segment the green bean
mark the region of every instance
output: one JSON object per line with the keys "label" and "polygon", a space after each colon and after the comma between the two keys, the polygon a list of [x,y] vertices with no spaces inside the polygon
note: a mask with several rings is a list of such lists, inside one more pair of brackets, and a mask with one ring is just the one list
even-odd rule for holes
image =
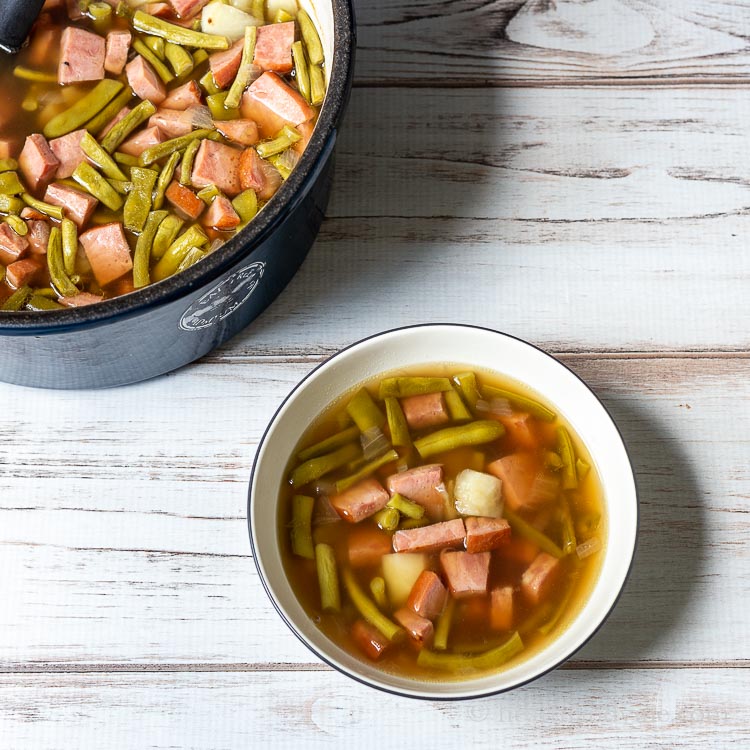
{"label": "green bean", "polygon": [[130,191],[132,187],[132,183],[129,181],[118,180],[110,178],[108,181],[115,191],[122,195],[127,195]]}
{"label": "green bean", "polygon": [[54,287],[61,296],[73,296],[79,293],[78,289],[73,283],[67,274],[64,267],[62,240],[61,229],[55,225],[51,230],[47,250],[47,258],[50,281]]}
{"label": "green bean", "polygon": [[84,154],[109,178],[124,181],[128,181],[128,179],[108,152],[102,148],[93,136],[87,131],[82,138],[80,142],[80,147]]}
{"label": "green bean", "polygon": [[382,427],[387,419],[375,403],[367,390],[362,388],[355,395],[346,406],[346,410],[362,433],[374,427]]}
{"label": "green bean", "polygon": [[389,377],[380,381],[379,396],[382,399],[389,397],[401,398],[438,392],[451,391],[451,384],[448,378],[438,377]]}
{"label": "green bean", "polygon": [[314,106],[320,106],[324,101],[326,92],[325,79],[322,69],[316,65],[310,65],[309,69],[310,87],[311,94],[310,99],[310,103]]}
{"label": "green bean", "polygon": [[205,258],[207,253],[200,248],[196,247],[191,247],[179,263],[176,273],[180,273],[186,270],[193,265],[204,258]]}
{"label": "green bean", "polygon": [[430,434],[415,441],[414,446],[422,458],[426,458],[432,455],[465,446],[482,444],[497,440],[505,434],[505,429],[503,425],[492,420],[480,420],[468,424],[446,428]]}
{"label": "green bean", "polygon": [[281,152],[286,150],[301,139],[301,136],[297,130],[289,125],[285,125],[280,132],[271,140],[260,144],[255,148],[259,156],[266,159]]}
{"label": "green bean", "polygon": [[18,214],[24,208],[24,201],[14,196],[0,194],[0,213],[7,214]]}
{"label": "green bean", "polygon": [[400,528],[404,530],[419,528],[430,524],[431,522],[428,518],[424,517],[420,519],[410,519],[408,518],[401,521]]}
{"label": "green bean", "polygon": [[468,371],[453,375],[452,379],[458,388],[464,400],[473,411],[477,402],[481,397],[477,387],[477,381],[475,373]]}
{"label": "green bean", "polygon": [[4,158],[0,160],[0,172],[16,171],[19,165],[16,159],[10,158]]}
{"label": "green bean", "polygon": [[258,209],[258,202],[256,193],[252,189],[248,189],[238,195],[232,200],[232,204],[235,210],[240,217],[244,225],[253,219],[257,213]]}
{"label": "green bean", "polygon": [[346,444],[354,441],[358,439],[360,433],[357,427],[353,426],[343,430],[298,452],[297,459],[301,462],[314,458],[339,448]]}
{"label": "green bean", "polygon": [[395,531],[398,527],[400,519],[400,514],[395,508],[384,508],[373,515],[373,519],[378,526],[380,528],[385,531]]}
{"label": "green bean", "polygon": [[230,42],[226,37],[202,33],[167,22],[141,11],[136,11],[133,15],[132,24],[135,29],[141,32],[161,37],[174,44],[192,47],[215,50],[225,50],[230,48]]}
{"label": "green bean", "polygon": [[123,205],[123,199],[106,180],[104,177],[85,161],[80,163],[72,175],[74,180],[89,193],[98,199],[100,202],[113,211],[118,211]]}
{"label": "green bean", "polygon": [[140,163],[139,158],[131,155],[120,152],[116,152],[112,155],[116,163],[129,169],[133,167],[139,167]]}
{"label": "green bean", "polygon": [[227,109],[231,109],[239,107],[241,99],[247,86],[249,85],[253,69],[253,61],[257,37],[257,28],[254,26],[246,26],[245,31],[243,49],[240,65],[238,71],[226,98],[224,105]]}
{"label": "green bean", "polygon": [[301,34],[306,46],[308,57],[313,65],[321,65],[324,61],[324,54],[321,42],[316,29],[312,21],[309,16],[305,11],[300,9],[297,15],[297,22],[299,26]]}
{"label": "green bean", "polygon": [[388,606],[388,600],[387,598],[384,579],[380,576],[375,576],[370,582],[370,591],[378,607],[385,610]]}
{"label": "green bean", "polygon": [[27,81],[42,83],[57,83],[58,79],[56,74],[31,69],[24,66],[17,65],[13,70],[14,77]]}
{"label": "green bean", "polygon": [[150,281],[150,272],[151,254],[154,238],[161,222],[166,218],[169,212],[156,210],[149,213],[142,232],[138,238],[133,259],[133,284],[136,289],[149,285]]}
{"label": "green bean", "polygon": [[143,166],[148,166],[159,160],[176,152],[185,149],[192,141],[201,139],[220,140],[221,138],[220,134],[215,131],[206,129],[197,129],[188,134],[171,139],[159,144],[150,147],[143,152],[140,157],[140,164]]}
{"label": "green bean", "polygon": [[468,421],[472,419],[472,415],[464,403],[460,395],[457,391],[452,389],[444,394],[447,407],[452,420],[457,422],[462,421]]}
{"label": "green bean", "polygon": [[156,107],[149,101],[147,100],[142,102],[132,109],[123,119],[116,123],[101,141],[102,148],[111,154],[119,147],[132,132],[152,116],[156,111]]}
{"label": "green bean", "polygon": [[17,235],[21,236],[26,236],[28,233],[28,226],[25,221],[16,215],[11,214],[3,218],[3,221],[9,225]]}
{"label": "green bean", "polygon": [[386,409],[386,413],[392,444],[397,447],[411,447],[411,441],[408,424],[398,400],[394,397],[389,396],[384,399]]}
{"label": "green bean", "polygon": [[175,214],[169,214],[160,225],[157,231],[153,244],[151,255],[156,261],[160,260],[177,237],[185,222],[180,217]]}
{"label": "green bean", "polygon": [[310,459],[301,464],[294,469],[290,478],[292,486],[299,487],[309,483],[357,458],[361,453],[360,448],[355,444],[348,444],[330,453]]}
{"label": "green bean", "polygon": [[560,618],[566,609],[573,592],[573,586],[570,586],[558,604],[555,610],[551,615],[549,619],[538,627],[538,630],[544,635],[548,635],[554,628],[557,624]]}
{"label": "green bean", "polygon": [[143,42],[153,54],[155,54],[162,62],[165,58],[165,51],[166,43],[163,38],[149,35],[143,38]]}
{"label": "green bean", "polygon": [[240,113],[238,108],[229,108],[225,106],[229,91],[220,91],[206,97],[206,103],[214,120],[223,121],[237,119]]}
{"label": "green bean", "polygon": [[315,558],[313,543],[311,523],[314,506],[314,497],[295,495],[292,499],[292,519],[290,532],[292,552],[296,555],[310,559]]}
{"label": "green bean", "polygon": [[92,18],[94,28],[99,34],[104,35],[106,34],[111,25],[113,10],[112,6],[105,2],[90,2],[87,8],[88,15]]}
{"label": "green bean", "polygon": [[571,554],[576,551],[577,544],[575,532],[569,505],[566,499],[562,498],[560,506],[560,514],[562,533],[562,550],[565,555]]}
{"label": "green bean", "polygon": [[123,221],[125,228],[136,233],[141,232],[151,211],[152,199],[152,194],[158,178],[158,173],[153,170],[133,167],[131,171],[131,177],[133,186],[124,204]]}
{"label": "green bean", "polygon": [[578,481],[575,463],[576,459],[574,449],[568,432],[564,426],[558,426],[556,430],[557,442],[557,449],[562,461],[562,483],[563,489],[575,489],[578,485]]}
{"label": "green bean", "polygon": [[208,206],[210,206],[214,199],[220,195],[221,195],[221,192],[217,186],[212,184],[205,187],[198,191],[197,196]]}
{"label": "green bean", "polygon": [[251,14],[263,23],[265,23],[265,0],[251,0]]}
{"label": "green bean", "polygon": [[212,71],[209,69],[199,81],[199,83],[208,96],[219,93],[221,90],[216,82]]}
{"label": "green bean", "polygon": [[421,519],[425,513],[424,507],[416,503],[409,500],[396,492],[388,502],[386,507],[395,508],[400,514],[412,519]]}
{"label": "green bean", "polygon": [[443,611],[437,621],[434,633],[433,648],[442,651],[446,650],[450,630],[456,606],[456,600],[452,597],[450,597]]}
{"label": "green bean", "polygon": [[509,509],[506,504],[503,511],[503,517],[507,520],[511,527],[513,534],[525,538],[534,543],[541,549],[554,557],[559,558],[563,557],[563,551],[547,536]]}
{"label": "green bean", "polygon": [[25,192],[25,188],[21,183],[16,172],[12,171],[0,172],[0,193],[8,195],[19,195]]}
{"label": "green bean", "polygon": [[519,409],[547,422],[552,422],[556,417],[555,413],[542,404],[535,400],[508,390],[486,385],[482,387],[482,393],[487,401],[497,398],[505,399]]}
{"label": "green bean", "polygon": [[8,298],[5,301],[0,308],[0,310],[16,312],[22,309],[32,294],[31,288],[27,286],[21,286]]}
{"label": "green bean", "polygon": [[273,19],[273,23],[282,23],[292,21],[294,20],[294,17],[282,8],[278,8],[275,14]]}
{"label": "green bean", "polygon": [[75,269],[78,251],[78,228],[74,221],[66,218],[62,220],[61,227],[63,264],[66,275],[70,276],[75,273]]}
{"label": "green bean", "polygon": [[326,544],[316,544],[314,552],[321,599],[321,610],[339,612],[341,606],[339,584],[334,549]]}
{"label": "green bean", "polygon": [[356,580],[355,576],[349,568],[344,568],[342,574],[343,582],[351,601],[366,621],[374,627],[390,641],[402,640],[406,634],[403,628],[393,622],[379,611],[375,603],[369,599]]}
{"label": "green bean", "polygon": [[390,450],[382,456],[366,463],[357,471],[353,474],[336,482],[336,492],[342,492],[373,473],[378,469],[388,463],[398,460],[398,453],[394,450]]}
{"label": "green bean", "polygon": [[563,464],[562,460],[558,453],[551,451],[546,451],[544,455],[544,461],[545,467],[550,469],[554,471],[558,471],[562,468]]}
{"label": "green bean", "polygon": [[178,271],[180,264],[188,254],[193,247],[202,247],[208,244],[209,239],[199,225],[192,225],[189,229],[175,240],[156,264],[152,270],[152,280],[160,281],[171,276]]}
{"label": "green bean", "polygon": [[50,120],[43,130],[44,135],[49,139],[57,138],[78,129],[91,120],[106,107],[123,88],[123,83],[112,79],[104,79],[97,84],[94,89],[68,109]]}
{"label": "green bean", "polygon": [[24,203],[34,209],[61,222],[64,216],[63,208],[37,199],[25,192],[21,197]]}
{"label": "green bean", "polygon": [[518,631],[521,635],[525,635],[539,629],[550,617],[553,611],[553,607],[551,602],[547,601],[530,614],[518,627]]}
{"label": "green bean", "polygon": [[142,40],[135,38],[132,43],[133,49],[145,59],[151,66],[162,81],[167,85],[176,78],[165,64]]}
{"label": "green bean", "polygon": [[165,48],[165,54],[166,60],[174,73],[180,79],[193,71],[195,66],[194,58],[189,52],[182,47],[167,41]]}
{"label": "green bean", "polygon": [[49,298],[35,292],[26,303],[26,309],[33,311],[40,311],[64,309],[64,306]]}
{"label": "green bean", "polygon": [[524,644],[518,632],[514,632],[506,642],[496,647],[479,654],[472,655],[454,654],[442,654],[426,649],[421,649],[416,661],[419,666],[458,673],[468,671],[485,671],[498,668],[523,650]]}
{"label": "green bean", "polygon": [[194,140],[189,143],[184,152],[181,163],[179,182],[183,185],[190,186],[193,167],[196,155],[202,142],[198,140]]}
{"label": "green bean", "polygon": [[307,59],[302,41],[297,41],[292,46],[292,54],[294,63],[295,79],[300,93],[309,103],[311,98],[310,82],[310,78]]}
{"label": "green bean", "polygon": [[208,60],[209,56],[205,49],[197,49],[192,54],[192,56],[195,68],[196,68]]}
{"label": "green bean", "polygon": [[161,170],[156,184],[156,188],[154,193],[153,204],[154,209],[160,209],[163,205],[166,190],[171,182],[178,163],[180,160],[180,154],[175,151],[169,158]]}
{"label": "green bean", "polygon": [[99,136],[124,107],[128,106],[134,95],[132,89],[127,85],[102,111],[90,120],[86,125],[86,129],[96,136]]}
{"label": "green bean", "polygon": [[590,470],[590,465],[585,461],[580,458],[576,459],[576,470],[578,479],[581,480],[585,478],[588,474]]}

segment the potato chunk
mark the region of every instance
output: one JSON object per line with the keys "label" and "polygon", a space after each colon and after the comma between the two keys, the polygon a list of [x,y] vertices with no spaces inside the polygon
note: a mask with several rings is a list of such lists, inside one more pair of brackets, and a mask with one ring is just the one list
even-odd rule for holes
{"label": "potato chunk", "polygon": [[470,469],[466,469],[457,474],[454,491],[456,508],[462,515],[497,518],[501,516],[503,508],[502,495],[502,483],[497,477]]}

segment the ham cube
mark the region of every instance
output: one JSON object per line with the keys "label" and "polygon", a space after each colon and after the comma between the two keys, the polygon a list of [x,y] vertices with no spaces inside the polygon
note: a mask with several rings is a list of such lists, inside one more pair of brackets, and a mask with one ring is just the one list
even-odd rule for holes
{"label": "ham cube", "polygon": [[104,66],[106,71],[118,76],[121,75],[126,65],[131,42],[131,33],[126,30],[113,30],[108,33],[106,39],[105,57]]}
{"label": "ham cube", "polygon": [[521,509],[533,509],[536,504],[532,495],[532,491],[535,480],[540,471],[539,462],[535,456],[526,452],[519,452],[499,459],[487,465],[487,470],[502,481],[502,487],[503,497],[509,508],[514,511]]}
{"label": "ham cube", "polygon": [[83,307],[103,301],[103,297],[86,292],[79,293],[80,294],[68,297],[63,297],[59,299],[59,303],[67,307]]}
{"label": "ham cube", "polygon": [[234,230],[241,222],[241,220],[231,203],[226,197],[219,195],[212,202],[203,220],[203,224],[218,231],[223,232]]}
{"label": "ham cube", "polygon": [[163,83],[153,68],[142,56],[138,55],[125,67],[125,71],[129,85],[139,98],[150,101],[154,105],[160,105],[166,98],[166,89]]}
{"label": "ham cube", "polygon": [[529,565],[535,558],[539,552],[539,547],[533,542],[525,538],[511,536],[510,540],[502,545],[497,549],[496,554],[504,560],[524,565]]}
{"label": "ham cube", "polygon": [[123,153],[133,156],[140,157],[146,149],[163,142],[165,139],[159,127],[155,126],[151,126],[139,131],[133,136],[120,145],[119,150]]}
{"label": "ham cube", "polygon": [[394,612],[393,617],[407,632],[413,643],[420,648],[431,643],[434,632],[434,628],[431,621],[417,614],[412,609],[408,608],[402,608]]}
{"label": "ham cube", "polygon": [[71,219],[81,228],[89,221],[98,203],[97,199],[88,194],[62,184],[52,183],[47,189],[44,198],[46,202],[63,208],[67,217]]}
{"label": "ham cube", "polygon": [[420,575],[412,588],[406,605],[423,618],[433,620],[441,614],[447,602],[448,592],[438,575],[432,571],[425,570]]}
{"label": "ham cube", "polygon": [[427,514],[431,520],[442,520],[445,516],[446,497],[437,489],[443,487],[443,464],[430,464],[392,475],[386,480],[386,486],[391,494],[400,494],[425,508]]}
{"label": "ham cube", "polygon": [[239,166],[240,183],[242,190],[253,189],[261,200],[267,200],[274,195],[282,181],[280,173],[269,163],[262,159],[253,148],[248,148],[241,154]]}
{"label": "ham cube", "polygon": [[534,560],[521,576],[521,591],[528,602],[535,605],[548,597],[554,589],[560,573],[560,560],[542,551]]}
{"label": "ham cube", "polygon": [[16,261],[7,266],[6,271],[6,279],[8,283],[16,289],[25,285],[31,285],[40,281],[43,275],[44,265],[37,256]]}
{"label": "ham cube", "polygon": [[463,547],[465,538],[465,527],[462,519],[455,519],[450,521],[446,521],[412,529],[396,531],[392,538],[394,552],[434,552],[449,548]]}
{"label": "ham cube", "polygon": [[257,101],[283,120],[295,126],[313,119],[315,111],[298,92],[293,89],[276,74],[272,72],[265,72],[257,80],[252,83],[243,96]]}
{"label": "ham cube", "polygon": [[209,140],[203,140],[195,158],[191,180],[193,186],[200,188],[215,185],[224,193],[232,197],[238,195],[242,190],[239,165],[241,153],[235,149],[224,144]]}
{"label": "ham cube", "polygon": [[98,284],[103,287],[128,273],[133,267],[130,249],[121,223],[115,222],[93,228],[82,234],[79,238]]}
{"label": "ham cube", "polygon": [[354,567],[373,566],[379,564],[383,556],[391,553],[391,539],[390,535],[373,526],[369,525],[355,526],[349,534],[347,541],[348,556],[350,564]]}
{"label": "ham cube", "polygon": [[50,141],[50,148],[59,162],[56,175],[58,179],[65,179],[70,177],[78,166],[87,159],[81,148],[81,141],[87,131],[83,128]]}
{"label": "ham cube", "polygon": [[490,623],[493,630],[510,630],[513,626],[513,586],[495,587],[491,592],[490,613]]}
{"label": "ham cube", "polygon": [[295,127],[302,137],[292,146],[293,150],[301,156],[306,148],[311,138],[315,128],[315,121],[308,121]]}
{"label": "ham cube", "polygon": [[18,235],[7,223],[3,222],[0,225],[0,262],[7,266],[20,259],[28,252],[29,246],[29,242],[25,237]]}
{"label": "ham cube", "polygon": [[227,88],[234,80],[239,69],[243,50],[244,40],[243,38],[231,46],[228,50],[214,53],[210,55],[209,64],[216,85],[221,89]]}
{"label": "ham cube", "polygon": [[533,418],[529,414],[523,413],[515,413],[509,416],[494,416],[493,418],[500,422],[505,426],[507,433],[513,444],[533,451],[537,445],[538,439],[535,433]]}
{"label": "ham cube", "polygon": [[279,73],[289,73],[293,68],[291,49],[295,41],[295,21],[290,21],[258,27],[257,32],[257,38],[253,61],[255,65],[265,71],[273,71]]}
{"label": "ham cube", "polygon": [[410,429],[417,430],[442,425],[451,421],[443,393],[429,393],[404,398],[399,401]]}
{"label": "ham cube", "polygon": [[510,541],[511,529],[509,523],[503,518],[469,517],[464,519],[466,530],[466,550],[471,553],[482,552],[492,550]]}
{"label": "ham cube", "polygon": [[199,217],[206,207],[204,202],[191,190],[185,187],[176,181],[173,181],[166,191],[165,196],[169,203],[176,208],[179,214],[184,218],[194,220]]}
{"label": "ham cube", "polygon": [[490,558],[490,552],[472,553],[461,551],[446,551],[441,552],[440,559],[441,566],[446,578],[451,593],[455,598],[460,598],[487,593]]}
{"label": "ham cube", "polygon": [[384,636],[375,627],[361,619],[354,622],[352,626],[351,633],[352,640],[367,657],[373,660],[379,660],[392,643]]}
{"label": "ham cube", "polygon": [[105,70],[104,66],[106,53],[104,38],[99,35],[75,26],[71,26],[65,29],[62,35],[60,60],[58,68],[58,82],[62,85],[90,81],[97,81],[105,78]]}
{"label": "ham cube", "polygon": [[18,145],[15,139],[5,137],[0,139],[0,158],[6,159],[7,158],[13,158],[14,154],[17,153],[17,147]]}
{"label": "ham cube", "polygon": [[372,515],[386,506],[390,496],[375,478],[368,478],[359,482],[345,491],[330,498],[330,503],[343,519],[352,523],[356,523]]}
{"label": "ham cube", "polygon": [[33,134],[27,137],[22,151],[18,160],[19,167],[26,182],[33,191],[37,191],[54,177],[60,162],[42,134]]}
{"label": "ham cube", "polygon": [[207,4],[209,0],[170,0],[171,5],[177,15],[181,19],[187,19],[194,16]]}
{"label": "ham cube", "polygon": [[29,229],[26,238],[29,244],[29,249],[32,254],[39,255],[46,255],[50,233],[50,225],[47,220],[35,219],[30,219],[26,222]]}
{"label": "ham cube", "polygon": [[[253,120],[258,126],[261,138],[274,138],[279,131],[287,124],[285,120],[256,99],[245,92],[242,99],[240,107],[240,113],[243,118]],[[294,148],[303,141],[298,141],[293,147]],[[296,126],[301,133],[302,126]]]}
{"label": "ham cube", "polygon": [[161,103],[164,108],[176,110],[185,110],[192,106],[197,106],[202,103],[200,87],[196,81],[190,81],[174,89],[168,93],[166,99]]}
{"label": "ham cube", "polygon": [[259,134],[258,127],[254,121],[247,119],[236,119],[238,120],[217,121],[215,124],[217,130],[228,139],[243,146],[251,146],[257,143],[259,139]]}

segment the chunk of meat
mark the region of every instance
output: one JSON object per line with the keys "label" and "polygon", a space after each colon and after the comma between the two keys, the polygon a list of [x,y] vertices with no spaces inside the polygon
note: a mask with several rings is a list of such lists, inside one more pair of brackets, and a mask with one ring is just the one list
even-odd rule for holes
{"label": "chunk of meat", "polygon": [[399,401],[410,429],[418,430],[445,424],[450,421],[450,417],[443,393],[427,393],[404,398]]}
{"label": "chunk of meat", "polygon": [[535,480],[541,469],[538,459],[529,452],[518,452],[494,461],[487,465],[487,471],[500,479],[504,483],[502,488],[504,500],[512,511],[535,508],[532,496],[532,490]]}
{"label": "chunk of meat", "polygon": [[196,106],[202,103],[200,87],[196,81],[192,80],[168,92],[166,99],[161,103],[164,108],[176,110],[185,110],[192,106]]}
{"label": "chunk of meat", "polygon": [[470,517],[464,519],[466,530],[466,550],[471,553],[475,553],[492,550],[508,542],[511,535],[511,529],[507,520],[500,518]]}
{"label": "chunk of meat", "polygon": [[447,602],[448,592],[438,575],[433,571],[425,570],[420,575],[412,588],[406,605],[423,618],[433,620],[441,614]]}
{"label": "chunk of meat", "polygon": [[244,146],[251,146],[257,143],[259,139],[259,134],[258,127],[254,121],[249,119],[239,119],[235,120],[219,121],[215,122],[216,129],[223,135],[230,140]]}
{"label": "chunk of meat", "polygon": [[352,626],[351,633],[352,640],[365,655],[372,660],[379,660],[392,643],[384,636],[375,627],[361,619],[354,622]]}
{"label": "chunk of meat", "polygon": [[32,190],[36,191],[49,182],[54,176],[61,163],[58,159],[43,135],[37,133],[27,137],[22,151],[18,160],[19,167],[26,182]]}
{"label": "chunk of meat", "polygon": [[446,578],[451,593],[454,597],[459,598],[487,593],[490,558],[491,552],[472,553],[461,551],[446,551],[441,552],[440,559],[441,566]]}
{"label": "chunk of meat", "polygon": [[139,131],[119,146],[119,151],[126,154],[138,157],[147,149],[164,141],[165,139],[159,127],[155,126],[150,126]]}
{"label": "chunk of meat", "polygon": [[81,148],[81,141],[87,131],[83,128],[50,141],[50,148],[56,157],[59,163],[56,174],[58,179],[64,179],[69,178],[80,164],[87,159]]}
{"label": "chunk of meat", "polygon": [[429,646],[432,640],[434,633],[433,623],[429,620],[415,613],[412,609],[405,607],[395,611],[393,617],[404,628],[414,644],[419,647]]}
{"label": "chunk of meat", "polygon": [[204,202],[190,189],[182,185],[177,181],[173,181],[165,192],[165,196],[169,203],[175,207],[180,215],[184,218],[194,220],[199,217],[206,207]]}
{"label": "chunk of meat", "polygon": [[[272,72],[265,72],[249,86],[243,97],[253,99],[263,105],[285,121],[296,126],[313,118],[316,112],[298,92],[293,89],[276,74]],[[243,116],[246,116],[243,110]]]}
{"label": "chunk of meat", "polygon": [[7,266],[20,259],[28,253],[29,245],[28,241],[25,237],[18,235],[7,223],[3,222],[0,225],[0,262]]}
{"label": "chunk of meat", "polygon": [[170,0],[171,5],[178,17],[182,19],[190,18],[194,16],[207,4],[209,0]]}
{"label": "chunk of meat", "polygon": [[15,138],[2,137],[4,138],[0,138],[0,158],[12,158],[17,152],[18,144]]}
{"label": "chunk of meat", "polygon": [[262,159],[253,148],[248,148],[242,154],[239,164],[240,183],[242,190],[253,189],[262,200],[267,200],[274,195],[282,181],[280,173],[269,163]]}
{"label": "chunk of meat", "polygon": [[35,219],[30,219],[26,222],[29,229],[26,238],[29,244],[29,249],[32,254],[39,255],[46,255],[50,233],[50,225],[47,220]]}
{"label": "chunk of meat", "polygon": [[76,26],[72,26],[64,29],[61,40],[61,51],[58,69],[58,82],[62,85],[81,82],[102,80],[105,76],[105,70],[104,66],[106,53],[104,38],[96,34]]}
{"label": "chunk of meat", "polygon": [[121,75],[126,65],[131,42],[131,33],[126,30],[112,30],[107,34],[104,66],[106,71],[117,75]]}
{"label": "chunk of meat", "polygon": [[83,307],[103,301],[103,297],[86,292],[83,292],[77,295],[67,297],[63,297],[58,300],[61,304],[67,307]]}
{"label": "chunk of meat", "polygon": [[505,560],[521,564],[530,564],[535,558],[539,552],[539,547],[533,542],[524,538],[511,536],[510,540],[498,548],[495,554],[501,557]]}
{"label": "chunk of meat", "polygon": [[208,140],[203,140],[195,158],[191,180],[194,186],[200,188],[214,185],[226,194],[233,197],[239,194],[243,189],[240,182],[240,163],[241,153],[237,150],[224,144]]}
{"label": "chunk of meat", "polygon": [[492,417],[503,424],[506,428],[507,434],[513,444],[525,448],[532,450],[536,447],[538,440],[534,427],[534,420],[529,414],[523,413],[514,413],[509,416],[502,416],[498,415]]}
{"label": "chunk of meat", "polygon": [[356,526],[350,531],[347,541],[348,556],[350,564],[354,567],[370,566],[377,565],[383,556],[391,553],[391,536],[372,525],[366,525]]}
{"label": "chunk of meat", "polygon": [[31,285],[41,280],[43,275],[44,265],[40,260],[38,256],[27,258],[15,261],[6,267],[6,279],[15,289],[25,285]]}
{"label": "chunk of meat", "polygon": [[158,127],[161,132],[168,138],[173,138],[189,134],[193,130],[194,122],[194,113],[189,110],[176,110],[163,108],[159,108],[154,115],[152,115],[148,122],[148,127]]}
{"label": "chunk of meat", "polygon": [[490,625],[495,630],[510,630],[513,626],[514,603],[513,600],[513,586],[494,587],[491,592],[490,617]]}
{"label": "chunk of meat", "polygon": [[277,23],[258,27],[253,63],[264,71],[273,71],[279,73],[289,73],[293,68],[291,49],[295,41],[295,21]]}
{"label": "chunk of meat", "polygon": [[231,203],[226,197],[220,195],[215,197],[203,219],[203,224],[222,232],[234,230],[241,222],[241,220]]}
{"label": "chunk of meat", "polygon": [[558,580],[560,571],[560,560],[545,552],[541,552],[521,576],[521,590],[525,598],[532,604],[536,605],[548,597],[553,590]]}
{"label": "chunk of meat", "polygon": [[449,548],[464,547],[465,529],[463,520],[459,518],[412,529],[396,531],[392,538],[394,552],[433,552]]}
{"label": "chunk of meat", "polygon": [[224,89],[230,85],[234,80],[239,69],[243,50],[244,39],[238,41],[227,50],[211,54],[209,58],[209,64],[215,83],[220,89]]}
{"label": "chunk of meat", "polygon": [[133,266],[130,249],[121,223],[114,222],[109,224],[95,227],[83,233],[79,238],[96,279],[100,286],[104,287],[132,270]]}
{"label": "chunk of meat", "polygon": [[311,120],[295,127],[300,134],[302,138],[292,146],[293,150],[301,156],[309,143],[315,128],[315,122]]}
{"label": "chunk of meat", "polygon": [[125,70],[128,82],[130,86],[139,98],[149,101],[158,107],[166,98],[166,87],[153,68],[141,55],[138,55],[126,65]]}
{"label": "chunk of meat", "polygon": [[343,492],[331,497],[330,501],[333,507],[343,519],[352,523],[356,523],[372,515],[385,507],[389,499],[389,495],[379,482],[371,477],[359,482]]}
{"label": "chunk of meat", "polygon": [[46,202],[63,208],[67,217],[71,219],[81,228],[87,223],[98,204],[98,200],[91,195],[59,183],[52,183],[47,189],[44,198]]}
{"label": "chunk of meat", "polygon": [[433,520],[442,520],[445,515],[445,497],[437,488],[443,486],[443,464],[429,464],[392,475],[387,478],[386,485],[391,494],[400,494],[424,507],[429,518]]}
{"label": "chunk of meat", "polygon": [[[253,120],[257,124],[261,138],[274,138],[283,128],[287,124],[285,120],[271,110],[264,104],[249,95],[245,91],[240,106],[240,113],[243,118]],[[301,141],[299,141],[293,145],[295,149]],[[296,127],[301,132],[302,125]]]}

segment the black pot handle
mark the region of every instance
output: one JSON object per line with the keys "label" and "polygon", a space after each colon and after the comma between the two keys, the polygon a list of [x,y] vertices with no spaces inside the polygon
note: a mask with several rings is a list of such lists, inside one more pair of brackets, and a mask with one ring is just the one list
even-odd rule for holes
{"label": "black pot handle", "polygon": [[26,41],[32,26],[36,20],[45,0],[0,0],[0,49],[5,52],[11,54],[17,53]]}

